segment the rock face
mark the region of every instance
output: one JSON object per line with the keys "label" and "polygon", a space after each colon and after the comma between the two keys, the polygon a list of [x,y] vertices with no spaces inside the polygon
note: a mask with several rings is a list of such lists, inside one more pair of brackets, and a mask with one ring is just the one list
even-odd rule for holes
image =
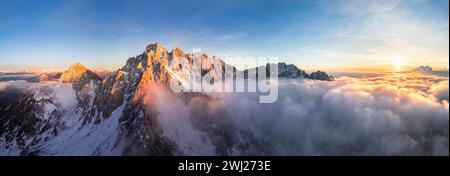
{"label": "rock face", "polygon": [[[169,52],[158,43],[148,45],[142,54],[129,58],[123,67],[109,74],[103,79],[79,63],[74,64],[66,71],[62,73],[58,80],[64,84],[58,86],[69,86],[70,91],[64,90],[61,94],[50,88],[39,88],[37,92],[29,92],[23,95],[17,101],[0,104],[0,151],[10,155],[125,155],[177,155],[184,154],[183,146],[177,145],[177,141],[172,140],[165,135],[165,130],[159,122],[159,113],[152,103],[155,95],[159,93],[148,89],[153,85],[168,86],[169,81],[176,80],[181,84],[192,81],[196,75],[191,75],[191,71],[195,71],[202,76],[208,75],[214,80],[223,79],[225,67],[231,67],[233,71],[237,72],[236,68],[226,64],[220,59],[203,54],[196,57],[177,48]],[[205,116],[202,121],[196,122],[196,127],[213,136],[211,143],[215,146],[213,150],[216,154],[226,155],[235,150],[245,153],[251,150],[265,152],[264,141],[253,141],[251,135],[237,131],[225,131],[232,128],[222,119],[205,117],[212,114],[202,114],[200,109],[195,116]],[[277,76],[294,79],[300,78],[324,80],[332,80],[325,72],[316,72],[309,75],[295,66],[279,63],[256,68],[269,70],[273,66],[278,66]],[[181,97],[187,101],[200,98],[210,100],[211,98],[200,93],[186,93]],[[64,99],[73,95],[74,102]],[[42,76],[43,81],[48,80],[49,76]],[[56,101],[62,98],[64,101]]]}
{"label": "rock face", "polygon": [[97,70],[92,70],[99,78],[103,80],[104,79],[111,74],[111,73],[117,71],[115,70],[98,69],[95,69]]}
{"label": "rock face", "polygon": [[62,73],[59,79],[61,82],[66,83],[72,83],[80,81],[83,77],[86,79],[95,79],[99,80],[100,78],[93,72],[87,69],[86,67],[79,63],[74,63],[76,64],[71,65],[68,70]]}
{"label": "rock face", "polygon": [[332,76],[330,76],[326,73],[322,71],[318,71],[311,73],[311,75],[307,78],[316,80],[329,81],[333,81],[334,79],[334,77]]}
{"label": "rock face", "polygon": [[49,77],[45,74],[41,74],[39,77],[39,82],[45,82],[49,81]]}
{"label": "rock face", "polygon": [[178,57],[184,57],[186,56],[183,51],[179,48],[176,48],[172,50],[170,54],[171,59]]}
{"label": "rock face", "polygon": [[166,84],[169,80],[169,77],[167,69],[169,65],[169,59],[167,50],[158,43],[154,44],[151,44],[147,46],[144,53],[148,58],[140,63],[145,66],[145,70],[142,75],[142,80],[139,84],[135,98],[142,97],[149,84],[153,82]]}
{"label": "rock face", "polygon": [[[248,75],[248,72],[252,71],[257,73],[258,68],[259,69],[266,69],[266,76],[272,75],[276,75],[281,78],[297,79],[300,78],[317,80],[326,81],[332,81],[334,80],[333,76],[330,76],[326,73],[321,71],[317,71],[312,73],[310,75],[303,70],[299,69],[299,68],[292,64],[280,63],[277,64],[268,64],[264,67],[260,67],[252,69],[246,70],[244,72],[245,78],[250,78],[252,77]],[[270,73],[270,68],[272,67],[278,67],[278,72],[276,73]]]}
{"label": "rock face", "polygon": [[60,76],[61,78],[61,73],[59,72],[54,72],[50,73],[43,73],[39,75],[39,82],[55,81],[59,81]]}
{"label": "rock face", "polygon": [[[65,83],[71,83],[73,88],[75,91],[76,97],[78,104],[79,108],[83,109],[83,111],[88,111],[95,105],[93,101],[97,95],[96,92],[99,88],[102,81],[99,76],[98,76],[92,71],[88,69],[80,63],[75,63],[69,67],[69,69],[62,73],[59,79],[60,82]],[[90,119],[86,114],[83,119]],[[102,103],[107,103],[106,101]]]}
{"label": "rock face", "polygon": [[268,73],[270,72],[270,68],[276,66],[278,66],[278,74],[274,74],[277,75],[279,76],[277,77],[292,78],[290,79],[304,78],[308,78],[308,74],[305,71],[298,68],[295,65],[291,64],[288,65],[284,63],[280,63],[276,64],[267,64],[266,67]]}
{"label": "rock face", "polygon": [[26,148],[30,146],[37,145],[50,139],[56,136],[63,126],[59,124],[64,122],[59,120],[62,116],[54,99],[50,96],[51,91],[42,86],[37,94],[27,91],[19,91],[20,96],[12,100],[8,105],[0,105],[0,140],[4,142],[3,147],[0,142],[0,154],[5,151],[12,152],[12,155],[31,155]]}

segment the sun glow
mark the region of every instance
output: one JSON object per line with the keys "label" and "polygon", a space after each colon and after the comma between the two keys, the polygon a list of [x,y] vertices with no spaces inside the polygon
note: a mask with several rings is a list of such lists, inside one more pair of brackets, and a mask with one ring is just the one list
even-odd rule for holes
{"label": "sun glow", "polygon": [[405,64],[405,59],[402,57],[392,57],[392,62],[395,68],[395,71],[401,71],[402,68]]}

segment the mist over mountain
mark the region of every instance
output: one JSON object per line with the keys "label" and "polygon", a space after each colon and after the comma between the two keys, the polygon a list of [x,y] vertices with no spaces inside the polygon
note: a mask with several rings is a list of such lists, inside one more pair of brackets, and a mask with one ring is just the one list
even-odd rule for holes
{"label": "mist over mountain", "polygon": [[38,82],[39,80],[39,75],[35,74],[32,74],[28,73],[24,74],[20,73],[21,74],[1,74],[0,77],[0,82],[11,81],[24,80],[30,82]]}
{"label": "mist over mountain", "polygon": [[[81,64],[76,63],[60,74],[39,76],[40,82],[10,81],[0,82],[0,155],[448,155],[448,116],[449,112],[448,77],[428,75],[406,79],[394,86],[395,79],[387,76],[360,77],[341,77],[337,79],[321,71],[307,73],[294,65],[282,63],[274,63],[248,70],[238,70],[217,58],[202,53],[198,58],[177,48],[169,51],[158,43],[147,46],[142,54],[129,58],[124,66],[103,78]],[[279,100],[271,104],[259,104],[257,92],[235,93],[173,92],[169,87],[171,80],[180,83],[192,81],[191,71],[197,71],[203,76],[209,76],[216,80],[223,79],[226,67],[231,67],[235,78],[241,73],[248,82],[260,76],[248,74],[264,68],[269,74],[270,67],[278,67],[277,81],[271,81],[279,87]],[[195,62],[202,63],[200,68],[193,67]]]}

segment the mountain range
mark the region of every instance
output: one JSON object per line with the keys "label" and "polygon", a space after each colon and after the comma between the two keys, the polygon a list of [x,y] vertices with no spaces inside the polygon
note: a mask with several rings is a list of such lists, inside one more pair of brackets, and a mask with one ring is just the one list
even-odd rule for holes
{"label": "mountain range", "polygon": [[[185,155],[196,154],[200,151],[205,151],[205,154],[221,155],[248,154],[263,154],[268,152],[265,147],[267,142],[255,140],[252,135],[237,130],[232,133],[225,119],[213,119],[196,123],[198,128],[206,132],[200,135],[198,148],[193,148],[189,150],[165,136],[165,132],[158,119],[158,112],[154,107],[154,94],[159,94],[158,90],[168,90],[168,84],[173,79],[181,80],[190,79],[189,72],[195,69],[192,65],[196,58],[202,64],[212,60],[220,63],[219,68],[211,66],[201,67],[202,76],[209,74],[215,79],[220,79],[225,73],[226,63],[219,59],[202,54],[199,58],[191,54],[186,54],[179,48],[174,49],[169,52],[158,43],[147,45],[142,54],[129,58],[123,67],[104,76],[100,76],[79,63],[71,65],[68,70],[61,73],[54,73],[40,74],[39,79],[40,83],[34,83],[2,100],[0,104],[0,155]],[[270,67],[278,66],[278,77],[292,79],[312,79],[326,81],[334,81],[333,77],[324,72],[320,71],[309,74],[292,64],[278,63],[268,65],[243,71],[246,79],[252,79],[247,73],[259,69],[266,69],[269,73]],[[176,95],[181,99],[187,101],[200,97],[207,99],[212,98],[205,94],[192,92]],[[180,58],[186,59],[189,63],[185,68],[173,61]],[[233,67],[234,74],[241,72]],[[211,116],[206,111],[203,116]],[[214,146],[207,148],[203,146]]]}

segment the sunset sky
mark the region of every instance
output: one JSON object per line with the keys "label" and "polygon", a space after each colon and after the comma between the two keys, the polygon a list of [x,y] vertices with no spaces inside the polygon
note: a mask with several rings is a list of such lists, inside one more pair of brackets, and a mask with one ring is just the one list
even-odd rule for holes
{"label": "sunset sky", "polygon": [[80,62],[91,68],[117,68],[123,65],[129,57],[142,53],[146,45],[158,41],[169,49],[179,47],[189,53],[194,48],[200,48],[203,52],[221,57],[233,56],[278,57],[285,62],[295,64],[301,68],[308,70],[321,69],[327,71],[398,71],[411,69],[420,65],[429,65],[436,69],[449,69],[449,0],[379,0],[362,1],[358,0],[288,1],[214,1],[206,0],[178,1],[98,0],[43,0],[37,1],[15,0],[0,0],[0,70],[17,70],[35,68],[64,68],[75,62]]}

